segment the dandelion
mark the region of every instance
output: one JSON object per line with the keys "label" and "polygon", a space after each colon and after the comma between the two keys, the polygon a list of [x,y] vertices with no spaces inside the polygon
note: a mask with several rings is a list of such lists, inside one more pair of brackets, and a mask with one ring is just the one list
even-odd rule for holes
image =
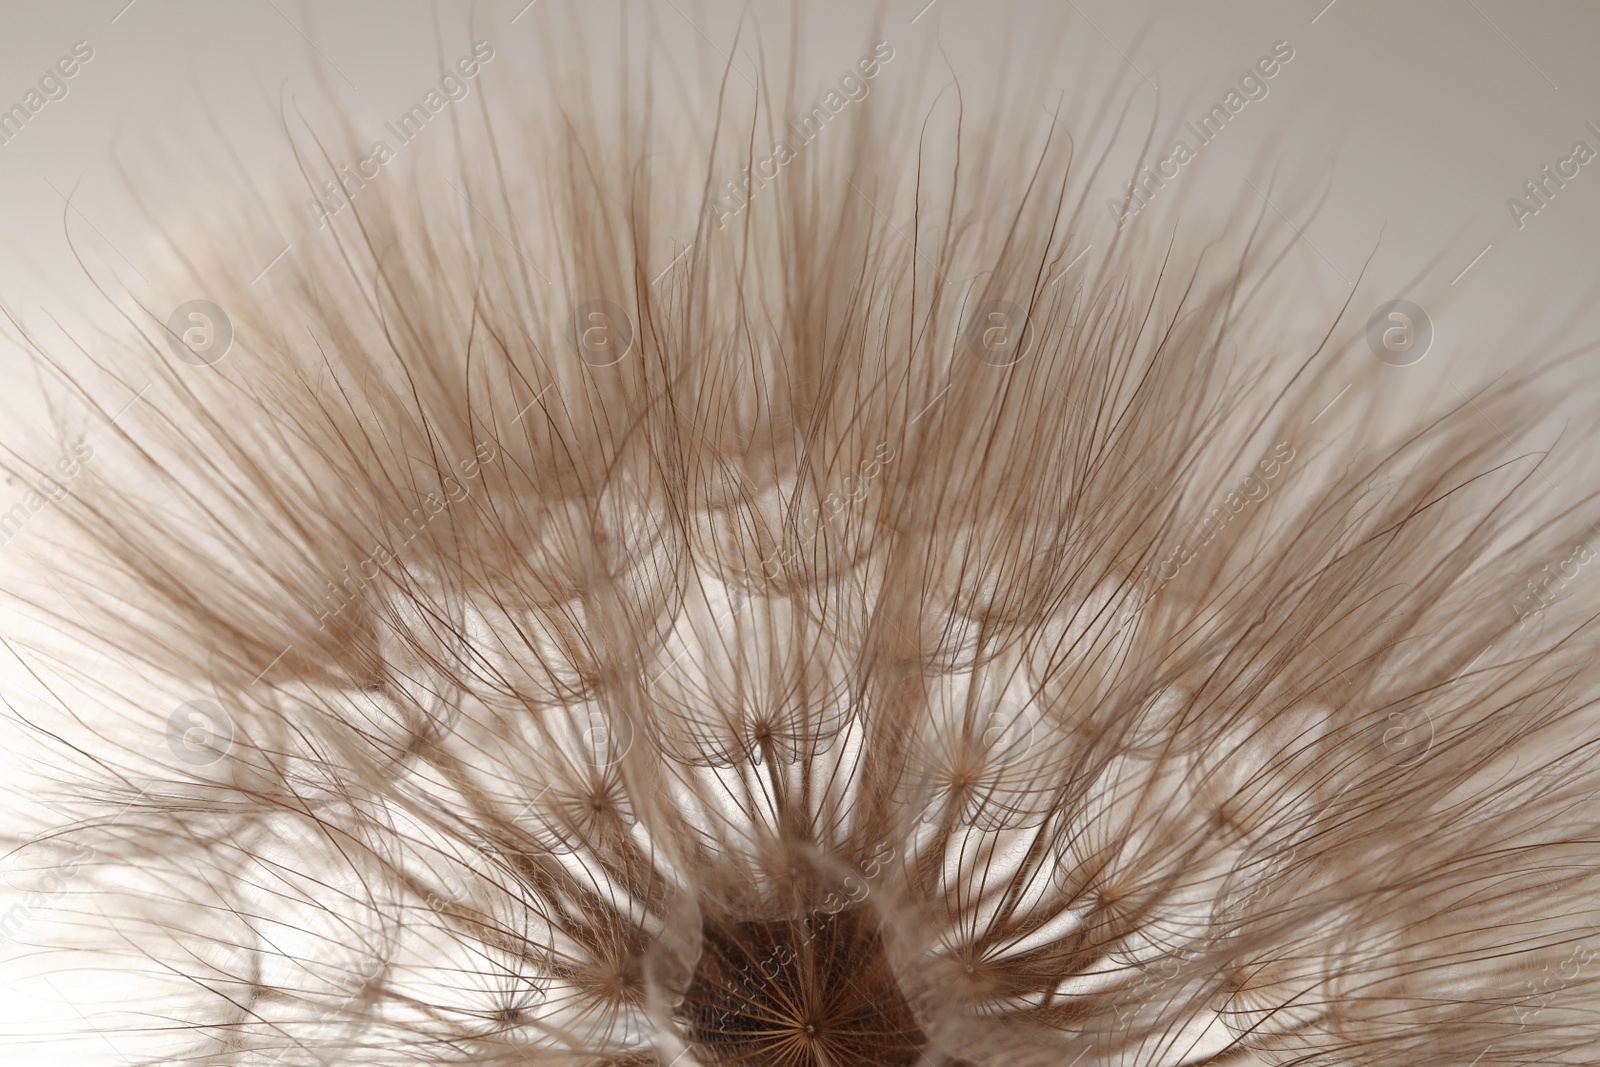
{"label": "dandelion", "polygon": [[[1536,487],[1477,415],[1514,434],[1537,413],[1533,383],[1505,386],[1396,439],[1381,435],[1369,377],[1327,418],[1318,413],[1353,372],[1332,344],[1285,355],[1272,309],[1275,238],[1208,259],[1132,228],[1060,286],[1076,218],[1099,209],[1061,132],[972,135],[943,167],[916,152],[956,141],[955,126],[902,124],[881,94],[849,113],[720,234],[694,198],[711,195],[650,155],[644,115],[608,127],[578,104],[462,147],[455,185],[377,181],[258,286],[224,234],[188,255],[195,281],[232,321],[232,350],[204,366],[172,360],[160,312],[79,393],[113,415],[136,363],[152,392],[102,433],[61,512],[73,547],[44,561],[71,610],[29,594],[71,644],[39,660],[106,702],[148,684],[122,713],[138,737],[84,746],[68,839],[94,849],[72,909],[78,946],[115,954],[135,995],[94,1017],[131,1063],[293,1064],[847,1065],[1581,1063],[1592,1055],[1596,864],[1592,628],[1567,598],[1549,604],[1540,634],[1518,633],[1506,592],[1573,541],[1573,511],[1520,539],[1513,521]],[[702,227],[684,259],[656,281],[671,224]],[[583,358],[589,327],[626,330],[616,359]],[[1275,454],[1271,493],[1224,503]],[[569,329],[575,308],[601,301],[627,318]],[[704,142],[706,174],[732,171],[727,142]],[[164,733],[172,707],[217,709]]]}

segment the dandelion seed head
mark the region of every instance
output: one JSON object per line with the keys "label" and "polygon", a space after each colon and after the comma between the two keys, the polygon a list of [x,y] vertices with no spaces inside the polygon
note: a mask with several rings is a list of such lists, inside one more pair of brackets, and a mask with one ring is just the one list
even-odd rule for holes
{"label": "dandelion seed head", "polygon": [[[1268,328],[1275,245],[1238,248],[1226,267],[1146,241],[1118,244],[1071,295],[1047,286],[1085,191],[1081,160],[1037,138],[931,172],[894,115],[862,111],[838,154],[808,156],[740,214],[741,240],[705,240],[656,286],[660,187],[700,196],[681,174],[651,170],[640,115],[612,135],[577,102],[471,145],[456,178],[484,218],[377,183],[264,290],[219,254],[201,265],[233,327],[226,361],[174,365],[157,330],[142,339],[157,390],[63,509],[85,566],[57,569],[88,621],[55,620],[96,652],[135,663],[174,696],[204,693],[228,716],[227,751],[205,767],[133,750],[88,758],[73,833],[96,848],[94,933],[112,932],[149,987],[126,1032],[145,1058],[238,1065],[469,1063],[786,1066],[1131,1063],[1456,1063],[1488,1046],[1573,1058],[1594,1022],[1552,1013],[1544,1029],[1517,1028],[1492,980],[1573,938],[1593,885],[1588,646],[1556,638],[1465,671],[1516,623],[1477,609],[1543,542],[1508,542],[1505,512],[1522,489],[1467,417],[1351,451],[1312,435],[1339,365],[1313,344],[1294,362],[1239,355]],[[968,308],[1025,313],[1028,339],[999,362],[971,357]],[[595,361],[566,343],[575,308],[627,318],[623,356]],[[1193,524],[1271,455],[1273,493],[1203,539]],[[1314,432],[1366,425],[1359,390]],[[1514,388],[1487,403],[1508,426],[1533,416]],[[474,172],[493,148],[524,170]],[[86,668],[75,681],[92,694],[116,687]],[[1012,163],[1026,157],[1039,180],[1018,186]],[[912,219],[913,244],[880,216]]]}

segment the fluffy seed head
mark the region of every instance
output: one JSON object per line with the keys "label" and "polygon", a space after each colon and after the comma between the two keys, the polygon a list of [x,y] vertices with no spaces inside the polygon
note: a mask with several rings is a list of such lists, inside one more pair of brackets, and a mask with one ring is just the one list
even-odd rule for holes
{"label": "fluffy seed head", "polygon": [[[1517,580],[1582,536],[1570,514],[1519,540],[1512,509],[1532,491],[1473,409],[1514,433],[1535,411],[1524,385],[1481,396],[1410,436],[1386,440],[1368,400],[1373,365],[1334,343],[1293,348],[1272,270],[1288,234],[1205,256],[1130,235],[1072,270],[1088,165],[1055,128],[975,135],[861,108],[787,165],[737,215],[687,210],[760,153],[747,136],[697,142],[698,168],[653,157],[642,116],[608,127],[576,105],[467,142],[449,182],[375,181],[260,286],[216,243],[191,252],[191,284],[224,315],[232,340],[221,359],[175,362],[162,308],[79,390],[109,417],[128,401],[128,365],[152,383],[125,417],[97,428],[96,461],[61,508],[77,540],[49,565],[70,611],[33,596],[80,645],[49,660],[90,700],[131,693],[137,740],[83,749],[75,911],[91,942],[139,973],[117,1040],[135,1061],[210,1064],[980,1065],[1580,1063],[1592,1045],[1594,849],[1591,629],[1558,602],[1534,635],[1502,606]],[[302,148],[308,171],[356,150],[339,137]],[[1564,984],[1534,1015],[1524,983],[1554,971]],[[1351,378],[1358,386],[1332,417],[1318,411]],[[916,153],[960,143],[935,165]]]}

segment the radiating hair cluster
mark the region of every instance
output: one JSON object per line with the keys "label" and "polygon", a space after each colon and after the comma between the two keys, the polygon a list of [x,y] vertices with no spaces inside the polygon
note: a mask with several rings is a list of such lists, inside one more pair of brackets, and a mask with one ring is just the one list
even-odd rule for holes
{"label": "radiating hair cluster", "polygon": [[[70,389],[106,416],[58,514],[70,546],[44,560],[61,600],[29,594],[65,638],[38,668],[72,675],[84,709],[118,716],[117,742],[61,744],[69,825],[34,846],[72,848],[71,937],[47,958],[65,970],[86,950],[115,953],[139,991],[106,1025],[131,1062],[259,1067],[322,1064],[782,1065],[1579,1064],[1593,1057],[1596,875],[1593,630],[1576,594],[1543,602],[1541,627],[1512,607],[1531,573],[1571,555],[1583,518],[1572,505],[1526,533],[1538,468],[1504,444],[1538,416],[1537,381],[1501,385],[1396,436],[1378,416],[1379,366],[1359,347],[1359,302],[1302,345],[1280,314],[1287,243],[1263,217],[1220,219],[1226,239],[1203,251],[1141,222],[1083,259],[1080,232],[1105,210],[1063,122],[958,122],[952,101],[911,116],[876,86],[734,212],[713,206],[785,111],[728,107],[688,161],[658,150],[649,111],[604,121],[580,99],[461,134],[446,174],[397,159],[258,280],[249,220],[181,250],[180,280],[227,318],[233,341],[221,359],[175,361],[166,308],[148,308]],[[362,145],[341,133],[299,143],[309,184]]]}

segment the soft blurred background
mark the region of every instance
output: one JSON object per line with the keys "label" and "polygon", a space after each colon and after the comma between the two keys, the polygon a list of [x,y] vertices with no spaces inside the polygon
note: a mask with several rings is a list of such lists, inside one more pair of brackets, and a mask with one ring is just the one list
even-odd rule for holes
{"label": "soft blurred background", "polygon": [[[1148,132],[1152,162],[1203,113],[1282,40],[1294,56],[1175,180],[1185,225],[1251,189],[1271,223],[1303,233],[1294,265],[1325,292],[1321,315],[1345,299],[1360,276],[1351,323],[1389,298],[1410,297],[1436,324],[1435,348],[1393,387],[1450,391],[1552,353],[1515,347],[1577,312],[1569,337],[1593,336],[1600,184],[1586,165],[1520,226],[1506,202],[1585,139],[1599,153],[1600,73],[1591,56],[1600,39],[1600,8],[1580,0],[1521,5],[1502,0],[1144,2],[990,3],[944,0],[881,4],[760,2],[511,0],[471,3],[109,0],[7,7],[0,49],[0,109],[22,103],[75,47],[93,54],[19,130],[0,146],[0,296],[13,316],[41,334],[105,310],[91,282],[158,304],[163,298],[157,231],[204,241],[205,181],[237,163],[263,190],[305,190],[284,130],[343,112],[361,137],[375,136],[437,81],[438,71],[482,39],[496,49],[464,103],[489,105],[539,86],[551,54],[579,54],[596,85],[614,73],[659,85],[679,109],[712,108],[731,57],[730,96],[751,95],[758,57],[785,59],[792,43],[803,47],[795,78],[798,99],[815,99],[876,39],[891,41],[898,58],[878,82],[917,82],[925,98],[954,81],[975,116],[1003,78],[1025,85],[1039,71],[1038,114],[1098,96],[1127,110],[1124,164]],[[16,385],[0,398],[15,418],[29,418],[28,364],[6,337],[5,366]],[[267,271],[293,255],[294,233],[263,233],[259,247],[237,250]],[[1172,187],[1131,224],[1161,230],[1178,222]],[[1112,165],[1100,176],[1097,203],[1118,196],[1132,170]],[[405,152],[448,153],[446,130],[432,131]],[[1111,213],[1102,209],[1085,244],[1110,237]]]}
{"label": "soft blurred background", "polygon": [[[1228,209],[1253,196],[1264,225],[1296,236],[1284,269],[1299,274],[1305,303],[1292,313],[1323,328],[1347,299],[1351,306],[1335,340],[1361,354],[1368,317],[1388,300],[1406,299],[1427,313],[1434,339],[1421,360],[1360,357],[1350,365],[1424,419],[1498,377],[1580,352],[1555,374],[1557,402],[1534,438],[1505,441],[1507,460],[1553,443],[1578,458],[1592,449],[1593,357],[1580,351],[1600,335],[1600,157],[1583,166],[1576,141],[1600,153],[1600,8],[1590,0],[1408,0],[1404,5],[1367,0],[1038,0],[898,0],[873,8],[853,2],[502,0],[447,4],[405,0],[100,0],[43,4],[6,0],[0,15],[0,300],[11,320],[0,333],[0,409],[8,442],[35,461],[52,459],[64,435],[93,441],[98,415],[43,405],[38,357],[19,341],[23,330],[70,368],[80,344],[114,367],[116,307],[167,307],[207,294],[170,291],[163,240],[206,241],[208,220],[238,190],[217,188],[217,174],[246,173],[264,196],[282,195],[293,210],[262,225],[259,245],[234,250],[266,273],[292,267],[296,244],[316,234],[296,212],[307,194],[285,129],[343,114],[363,140],[376,138],[480,40],[493,47],[465,102],[488,107],[544,87],[553,56],[576,57],[594,81],[659,86],[667,109],[702,122],[722,90],[748,102],[761,58],[795,59],[795,97],[814,100],[879,39],[896,51],[872,89],[923,102],[954,81],[973,117],[1009,78],[1006,120],[1024,126],[1104,104],[1127,112],[1114,160],[1092,184],[1091,230],[1076,237],[1090,258],[1106,247],[1116,226],[1111,212],[1146,134],[1152,162],[1229,91],[1265,56],[1292,51],[1255,98],[1126,225],[1156,232],[1224,225]],[[0,944],[0,1036],[37,1028],[87,1031],[71,990],[29,979],[26,947]],[[50,825],[48,809],[28,811],[29,773],[48,773],[19,759],[7,782],[32,829]],[[0,566],[12,566],[29,539],[50,537],[49,514],[36,515],[0,548]],[[1539,205],[1523,189],[1567,158],[1578,170]],[[0,690],[22,707],[41,699],[13,662],[0,669]],[[0,886],[0,914],[32,888],[40,872],[9,870]],[[430,126],[406,152],[449,155],[448,130]],[[4,1049],[5,1064],[48,1063],[49,1045],[27,1043]],[[97,1064],[126,1062],[112,1038],[74,1048]],[[30,487],[16,480],[0,485],[0,514],[23,501]],[[1512,196],[1540,209],[1519,219],[1507,204]]]}

